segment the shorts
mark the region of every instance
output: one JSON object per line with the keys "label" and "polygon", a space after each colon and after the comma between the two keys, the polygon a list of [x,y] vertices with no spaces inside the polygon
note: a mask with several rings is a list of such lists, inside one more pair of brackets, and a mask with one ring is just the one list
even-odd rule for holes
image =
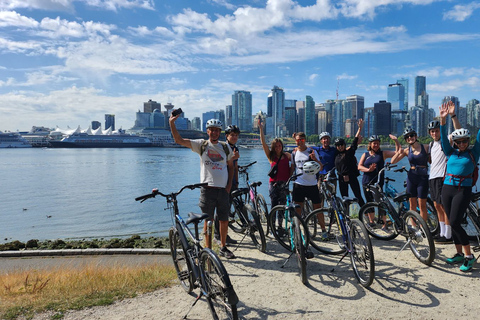
{"label": "shorts", "polygon": [[407,175],[407,185],[406,192],[410,194],[411,196],[412,197],[422,199],[427,199],[428,195],[428,186],[429,184],[428,179],[428,175],[419,175],[409,171]]}
{"label": "shorts", "polygon": [[429,182],[429,189],[431,197],[432,200],[438,204],[442,204],[441,195],[444,182],[444,178],[440,177],[438,178],[430,179]]}
{"label": "shorts", "polygon": [[225,188],[201,188],[199,206],[202,212],[208,214],[210,219],[214,219],[215,208],[219,221],[228,221],[230,208],[230,198]]}
{"label": "shorts", "polygon": [[293,188],[293,201],[297,203],[302,203],[306,200],[304,199],[306,198],[312,201],[313,204],[320,204],[321,200],[319,192],[317,185],[309,186],[305,186],[294,183]]}

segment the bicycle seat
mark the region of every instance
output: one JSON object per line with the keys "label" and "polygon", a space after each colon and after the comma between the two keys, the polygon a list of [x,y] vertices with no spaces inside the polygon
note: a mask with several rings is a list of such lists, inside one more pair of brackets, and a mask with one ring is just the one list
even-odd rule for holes
{"label": "bicycle seat", "polygon": [[191,223],[198,224],[201,220],[206,219],[210,216],[209,215],[205,213],[201,213],[199,214],[191,212],[188,213],[188,218],[186,222],[187,225]]}
{"label": "bicycle seat", "polygon": [[358,199],[353,197],[344,197],[341,199],[342,201],[345,205],[345,206],[349,206],[351,203],[355,203],[358,202]]}
{"label": "bicycle seat", "polygon": [[476,192],[478,193],[473,193],[471,196],[471,201],[474,202],[479,201],[480,199],[480,192]]}
{"label": "bicycle seat", "polygon": [[249,191],[249,189],[247,188],[240,188],[235,190],[231,193],[232,198],[233,197],[237,197],[248,193]]}
{"label": "bicycle seat", "polygon": [[262,182],[260,181],[256,182],[255,182],[250,185],[253,187],[261,186]]}
{"label": "bicycle seat", "polygon": [[398,194],[392,199],[396,202],[400,202],[407,201],[411,196],[411,194],[404,192],[402,192]]}

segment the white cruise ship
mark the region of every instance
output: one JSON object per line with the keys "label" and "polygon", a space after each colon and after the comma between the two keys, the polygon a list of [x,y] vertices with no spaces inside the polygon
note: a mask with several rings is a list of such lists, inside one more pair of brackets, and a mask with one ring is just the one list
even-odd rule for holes
{"label": "white cruise ship", "polygon": [[31,148],[32,146],[28,141],[19,134],[14,132],[0,132],[0,148]]}

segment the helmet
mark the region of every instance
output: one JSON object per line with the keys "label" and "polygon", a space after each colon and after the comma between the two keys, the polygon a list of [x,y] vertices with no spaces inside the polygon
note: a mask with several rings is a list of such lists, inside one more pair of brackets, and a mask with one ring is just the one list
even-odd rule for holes
{"label": "helmet", "polygon": [[411,127],[407,127],[407,129],[406,127],[403,133],[403,137],[406,138],[407,135],[412,134],[412,133],[416,135],[416,131]]}
{"label": "helmet", "polygon": [[441,127],[440,126],[440,122],[437,120],[433,120],[435,121],[432,121],[428,124],[427,129],[429,130],[437,128]]}
{"label": "helmet", "polygon": [[313,175],[317,174],[320,170],[320,164],[314,161],[308,161],[303,164],[303,172],[306,174]]}
{"label": "helmet", "polygon": [[370,142],[376,141],[380,141],[380,139],[378,135],[371,135],[368,140]]}
{"label": "helmet", "polygon": [[235,125],[230,125],[225,129],[225,133],[228,134],[233,133],[231,132],[235,133],[240,134],[240,129]]}
{"label": "helmet", "polygon": [[325,137],[331,138],[330,134],[327,132],[323,132],[319,134],[319,140],[320,140]]}
{"label": "helmet", "polygon": [[462,128],[460,129],[458,129],[452,132],[451,136],[454,141],[466,138],[470,138],[470,133],[468,129]]}
{"label": "helmet", "polygon": [[206,122],[206,128],[213,128],[211,127],[218,128],[222,129],[222,122],[220,120],[216,119],[211,119]]}
{"label": "helmet", "polygon": [[334,143],[336,147],[337,146],[345,145],[345,140],[342,138],[336,138]]}

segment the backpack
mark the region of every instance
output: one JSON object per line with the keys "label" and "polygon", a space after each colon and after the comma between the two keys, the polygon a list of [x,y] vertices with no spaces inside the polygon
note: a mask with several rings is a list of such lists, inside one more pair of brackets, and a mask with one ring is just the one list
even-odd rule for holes
{"label": "backpack", "polygon": [[[221,144],[226,155],[227,160],[230,152],[230,150],[226,143],[226,142],[219,141],[217,142]],[[201,157],[205,151],[208,144],[208,140],[204,140],[201,145],[200,154]]]}

